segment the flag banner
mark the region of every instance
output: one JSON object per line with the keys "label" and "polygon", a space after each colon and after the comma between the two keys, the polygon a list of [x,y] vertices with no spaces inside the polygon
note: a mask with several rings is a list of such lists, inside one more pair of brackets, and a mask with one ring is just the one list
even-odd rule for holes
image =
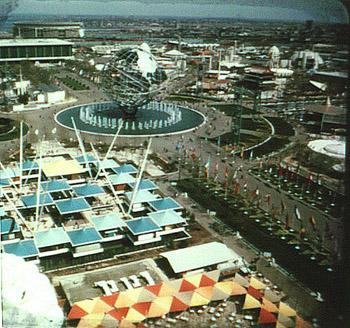
{"label": "flag banner", "polygon": [[285,202],[284,203],[283,199],[281,199],[281,209],[283,213],[286,209],[287,208]]}
{"label": "flag banner", "polygon": [[301,221],[301,216],[298,208],[297,207],[296,205],[294,211],[295,209],[295,215],[297,219],[297,220]]}
{"label": "flag banner", "polygon": [[204,169],[205,176],[208,180],[209,179],[210,171],[211,159],[209,155],[208,160],[204,166],[204,168],[205,170]]}
{"label": "flag banner", "polygon": [[271,199],[272,201],[271,194],[268,194],[264,197],[266,197],[266,201],[269,206],[271,205]]}

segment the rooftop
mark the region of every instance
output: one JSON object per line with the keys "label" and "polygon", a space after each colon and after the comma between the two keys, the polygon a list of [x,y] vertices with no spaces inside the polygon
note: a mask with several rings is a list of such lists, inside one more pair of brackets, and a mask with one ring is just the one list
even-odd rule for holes
{"label": "rooftop", "polygon": [[78,197],[80,198],[71,198],[67,199],[59,200],[55,202],[57,208],[61,215],[69,214],[74,213],[90,210],[91,208],[88,202],[82,197]]}
{"label": "rooftop", "polygon": [[62,45],[73,45],[73,43],[71,42],[59,39],[0,39],[0,47],[22,46],[43,46]]}
{"label": "rooftop", "polygon": [[127,226],[125,221],[121,218],[121,214],[117,212],[111,212],[113,213],[105,214],[106,215],[93,216],[90,220],[95,227],[98,231],[102,231],[121,228]]}
{"label": "rooftop", "polygon": [[35,242],[38,248],[40,248],[69,243],[70,241],[66,232],[62,227],[57,227],[59,228],[52,228],[49,230],[36,232],[34,235]]}
{"label": "rooftop", "polygon": [[41,183],[41,187],[42,191],[47,192],[56,192],[60,191],[69,190],[71,189],[71,187],[67,182],[67,180],[53,180],[51,181],[46,181]]}
{"label": "rooftop", "polygon": [[72,245],[73,246],[79,246],[98,242],[102,240],[101,236],[96,229],[91,227],[92,228],[86,228],[68,231],[67,232],[69,238]]}
{"label": "rooftop", "polygon": [[163,198],[154,200],[148,202],[151,207],[157,211],[161,211],[173,209],[180,209],[183,207],[178,203],[171,197],[165,197],[167,198]]}
{"label": "rooftop", "polygon": [[180,214],[173,210],[167,210],[165,211],[149,213],[148,216],[155,222],[160,226],[175,225],[175,224],[186,223],[186,221]]}
{"label": "rooftop", "polygon": [[175,273],[185,272],[217,264],[231,260],[240,259],[242,258],[232,250],[222,243],[216,242],[212,242],[203,244],[162,253],[160,255],[166,258]]}
{"label": "rooftop", "polygon": [[128,184],[132,183],[136,180],[134,177],[127,173],[123,173],[119,174],[113,174],[108,176],[109,179],[112,184],[113,185],[124,184]]}
{"label": "rooftop", "polygon": [[[22,196],[21,199],[22,203],[23,201],[24,206],[28,208],[32,208],[37,206],[37,195],[35,194],[33,194],[31,195]],[[39,196],[39,206],[43,206],[52,205],[54,204],[54,201],[49,193],[41,193]]]}
{"label": "rooftop", "polygon": [[10,218],[6,218],[8,219],[2,219],[0,222],[0,231],[1,235],[17,232],[21,231],[20,230],[14,219]]}
{"label": "rooftop", "polygon": [[[155,190],[159,189],[157,185],[152,181],[148,179],[143,179],[140,181],[139,188],[137,189],[142,190]],[[128,183],[131,188],[134,188],[136,183],[137,182]]]}
{"label": "rooftop", "polygon": [[30,257],[39,255],[38,254],[38,250],[34,242],[34,240],[22,240],[17,242],[6,244],[4,244],[3,247],[4,252],[16,255],[17,256],[24,258]]}
{"label": "rooftop", "polygon": [[87,184],[81,186],[73,187],[73,189],[77,196],[90,197],[100,195],[105,193],[104,189],[101,187],[95,184],[91,184],[87,183]]}
{"label": "rooftop", "polygon": [[[133,202],[135,204],[139,203],[143,203],[150,202],[156,199],[156,196],[149,191],[147,190],[139,190],[136,192],[136,196],[135,194]],[[126,192],[125,195],[130,202],[131,202],[133,192]]]}
{"label": "rooftop", "polygon": [[132,173],[137,173],[137,169],[133,166],[134,165],[128,164],[121,165],[123,166],[113,168],[113,171],[118,174],[125,173],[134,174]]}
{"label": "rooftop", "polygon": [[126,224],[129,229],[132,233],[134,235],[139,235],[141,234],[153,232],[161,230],[160,226],[153,221],[150,217],[143,217],[139,218],[126,221]]}

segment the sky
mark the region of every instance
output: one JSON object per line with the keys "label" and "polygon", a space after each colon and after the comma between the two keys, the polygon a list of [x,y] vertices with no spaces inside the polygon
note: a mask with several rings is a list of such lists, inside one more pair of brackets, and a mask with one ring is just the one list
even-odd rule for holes
{"label": "sky", "polygon": [[143,16],[171,16],[194,17],[224,17],[258,19],[266,19],[295,20],[304,21],[308,19],[312,19],[316,21],[344,23],[348,23],[348,16],[346,10],[339,0],[216,0],[212,1],[206,0],[18,0],[18,8],[12,13],[21,14],[61,14],[90,15]]}

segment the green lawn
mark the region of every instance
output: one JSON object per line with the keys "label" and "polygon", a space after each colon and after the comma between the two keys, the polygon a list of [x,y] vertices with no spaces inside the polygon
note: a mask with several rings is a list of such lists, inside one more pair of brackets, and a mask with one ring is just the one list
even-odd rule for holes
{"label": "green lawn", "polygon": [[87,86],[73,78],[66,76],[66,77],[61,79],[61,80],[65,85],[74,90],[79,91],[88,90],[90,89],[89,86]]}

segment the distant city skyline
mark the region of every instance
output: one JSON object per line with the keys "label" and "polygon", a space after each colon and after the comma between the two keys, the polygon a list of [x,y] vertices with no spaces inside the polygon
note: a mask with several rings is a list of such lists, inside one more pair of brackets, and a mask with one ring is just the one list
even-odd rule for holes
{"label": "distant city skyline", "polygon": [[[202,17],[217,17],[251,19],[274,20],[282,20],[301,21],[310,20],[333,23],[349,23],[348,14],[345,8],[339,0],[310,0],[306,1],[300,0],[269,0],[265,1],[253,0],[238,0],[234,1],[222,0],[206,1],[182,0],[175,2],[165,0],[96,0],[19,0],[17,9],[14,10],[12,14],[52,14],[65,15],[69,14],[76,15],[104,15],[127,16],[158,16],[191,17],[197,18]],[[86,3],[82,7],[82,2]]]}

